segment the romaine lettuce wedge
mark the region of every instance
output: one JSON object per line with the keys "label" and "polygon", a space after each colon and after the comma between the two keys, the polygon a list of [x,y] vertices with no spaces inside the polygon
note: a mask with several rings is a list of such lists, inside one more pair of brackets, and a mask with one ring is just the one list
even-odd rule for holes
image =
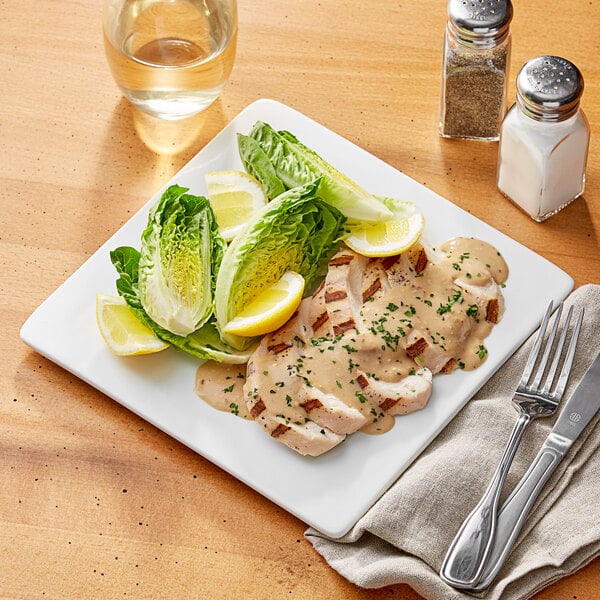
{"label": "romaine lettuce wedge", "polygon": [[184,337],[175,334],[161,327],[151,319],[143,308],[138,292],[138,270],[140,255],[139,251],[131,247],[121,246],[110,252],[111,260],[119,275],[117,282],[117,292],[122,296],[141,322],[147,325],[160,338],[178,349],[201,359],[208,359],[226,363],[242,364],[248,361],[254,348],[250,347],[245,351],[239,351],[230,347],[221,340],[215,321],[212,317],[199,329]]}
{"label": "romaine lettuce wedge", "polygon": [[319,179],[305,185],[288,190],[266,205],[231,243],[224,254],[215,287],[215,313],[218,327],[225,342],[235,348],[244,349],[253,340],[223,333],[222,328],[257,296],[261,291],[279,280],[286,271],[295,271],[304,277],[307,294],[319,277],[323,275],[328,261],[345,233],[344,225],[346,220],[342,213],[317,195],[320,183]]}
{"label": "romaine lettuce wedge", "polygon": [[284,192],[286,188],[281,180],[278,176],[273,165],[270,161],[269,157],[264,151],[259,143],[253,138],[242,134],[238,134],[238,147],[240,156],[247,172],[260,182],[268,198],[272,199]]}
{"label": "romaine lettuce wedge", "polygon": [[186,193],[188,189],[173,184],[164,193],[156,204],[151,208],[147,226],[143,233],[139,262],[138,285],[139,298],[145,311],[154,322],[173,334],[184,337],[202,327],[209,319],[213,310],[213,295],[217,272],[225,247],[225,242],[218,232],[218,227],[208,199]]}
{"label": "romaine lettuce wedge", "polygon": [[[278,179],[288,189],[309,183],[319,178],[321,182],[318,192],[319,197],[337,208],[348,218],[349,222],[378,222],[391,218],[391,213],[386,206],[348,177],[337,170],[315,152],[301,143],[294,135],[286,131],[277,131],[263,121],[257,121],[248,136],[238,136],[238,146],[241,159],[245,169],[259,180],[265,187],[274,183]],[[256,150],[257,144],[262,152]],[[268,163],[264,161],[266,155]],[[254,140],[254,144],[248,140]]]}

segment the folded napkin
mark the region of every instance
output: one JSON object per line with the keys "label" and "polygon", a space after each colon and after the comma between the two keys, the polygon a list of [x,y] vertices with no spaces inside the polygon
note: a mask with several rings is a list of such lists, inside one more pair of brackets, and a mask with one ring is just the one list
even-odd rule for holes
{"label": "folded napkin", "polygon": [[[546,586],[582,567],[600,554],[600,452],[600,414],[591,422],[562,461],[540,495],[509,557],[494,583],[486,592],[473,595],[450,587],[440,579],[438,573],[448,547],[464,519],[481,497],[499,461],[517,416],[509,399],[517,385],[533,342],[533,335],[487,383],[415,462],[342,539],[331,539],[311,528],[304,535],[336,571],[360,587],[375,588],[400,583],[407,584],[427,600],[480,598],[510,600],[528,598]],[[565,398],[569,396],[600,349],[600,285],[586,285],[574,291],[564,304],[585,308],[585,317]],[[534,421],[522,440],[504,487],[501,503],[527,469],[556,420],[556,416]]]}

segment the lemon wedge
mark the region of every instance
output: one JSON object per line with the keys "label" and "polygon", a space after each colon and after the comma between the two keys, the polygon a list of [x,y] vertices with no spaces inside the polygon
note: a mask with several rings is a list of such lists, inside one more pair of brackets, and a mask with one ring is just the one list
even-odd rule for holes
{"label": "lemon wedge", "polygon": [[205,173],[208,197],[217,221],[221,235],[227,241],[231,241],[235,236],[254,215],[257,211],[267,203],[267,197],[262,187],[257,180],[244,172],[231,170],[213,171]]}
{"label": "lemon wedge", "polygon": [[358,226],[351,227],[350,235],[344,239],[346,245],[359,254],[370,257],[381,257],[392,256],[407,251],[417,242],[425,226],[425,220],[424,216],[413,203],[397,201],[393,209],[394,214],[391,219],[372,224],[362,224]]}
{"label": "lemon wedge", "polygon": [[99,330],[109,349],[115,354],[122,356],[128,356],[146,354],[158,352],[168,348],[169,344],[160,339],[144,324],[138,319],[128,306],[123,298],[99,293],[96,296],[96,317]]}
{"label": "lemon wedge", "polygon": [[258,296],[224,327],[224,332],[231,334],[248,337],[263,335],[277,329],[286,323],[296,310],[302,299],[305,284],[304,279],[300,274],[290,271],[284,274],[281,279],[261,292]]}

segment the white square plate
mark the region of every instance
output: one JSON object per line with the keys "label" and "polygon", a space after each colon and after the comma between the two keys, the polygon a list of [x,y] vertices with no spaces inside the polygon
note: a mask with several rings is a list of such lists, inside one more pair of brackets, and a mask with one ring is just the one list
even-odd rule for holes
{"label": "white square plate", "polygon": [[[562,301],[574,286],[571,278],[551,263],[340,136],[283,104],[262,98],[246,108],[40,306],[22,327],[21,338],[30,346],[228,472],[308,524],[333,538],[343,536],[437,435],[475,393],[537,327],[550,300]],[[502,253],[511,270],[505,291],[506,313],[487,341],[488,359],[479,370],[435,377],[432,399],[424,410],[396,419],[395,427],[381,437],[357,433],[325,455],[317,458],[303,457],[267,436],[257,424],[213,409],[194,394],[195,373],[199,360],[171,349],[158,354],[123,358],[112,355],[99,335],[95,318],[95,298],[97,291],[115,295],[116,272],[110,261],[109,251],[123,244],[140,248],[140,236],[146,224],[148,211],[168,185],[175,183],[189,188],[192,194],[205,195],[204,171],[242,168],[237,149],[236,133],[248,133],[257,120],[265,121],[277,129],[287,129],[341,171],[374,194],[412,200],[425,212],[426,221],[425,238],[435,245],[455,236],[471,236],[490,242]]]}

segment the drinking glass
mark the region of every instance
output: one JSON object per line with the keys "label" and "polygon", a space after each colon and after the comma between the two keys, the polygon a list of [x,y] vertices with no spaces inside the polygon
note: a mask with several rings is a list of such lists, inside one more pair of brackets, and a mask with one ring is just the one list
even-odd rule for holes
{"label": "drinking glass", "polygon": [[235,57],[237,40],[237,0],[104,0],[103,19],[103,32],[106,55],[113,77],[127,99],[143,111],[159,118],[171,120],[189,117],[207,108],[220,94],[231,73]]}

